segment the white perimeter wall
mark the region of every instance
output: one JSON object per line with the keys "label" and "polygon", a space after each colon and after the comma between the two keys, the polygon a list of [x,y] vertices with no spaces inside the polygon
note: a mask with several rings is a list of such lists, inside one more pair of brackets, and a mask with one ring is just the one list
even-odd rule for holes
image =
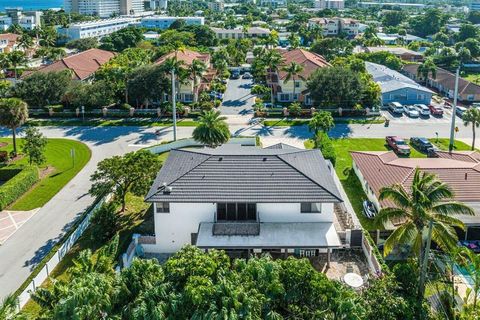
{"label": "white perimeter wall", "polygon": [[197,233],[200,222],[214,222],[214,214],[217,206],[213,203],[170,203],[170,213],[156,213],[156,207],[154,204],[154,209],[156,245],[153,252],[164,253],[172,253],[178,251],[185,245],[191,243],[191,233]]}
{"label": "white perimeter wall", "polygon": [[333,222],[333,203],[323,203],[321,213],[300,213],[300,203],[259,203],[257,206],[257,211],[259,214],[260,222]]}

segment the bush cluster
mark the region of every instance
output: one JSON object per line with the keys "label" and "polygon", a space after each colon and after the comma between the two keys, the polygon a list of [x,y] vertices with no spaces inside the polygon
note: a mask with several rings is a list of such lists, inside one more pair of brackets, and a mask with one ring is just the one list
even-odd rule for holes
{"label": "bush cluster", "polygon": [[320,149],[322,153],[324,158],[331,161],[334,166],[336,162],[336,155],[334,147],[332,142],[328,135],[324,133],[319,133],[316,138],[315,142],[316,148]]}
{"label": "bush cluster", "polygon": [[26,192],[39,180],[39,175],[37,166],[27,166],[14,169],[4,169],[0,170],[0,179],[4,180],[3,177],[11,177],[8,181],[0,187],[0,211],[5,209],[9,205],[15,201]]}

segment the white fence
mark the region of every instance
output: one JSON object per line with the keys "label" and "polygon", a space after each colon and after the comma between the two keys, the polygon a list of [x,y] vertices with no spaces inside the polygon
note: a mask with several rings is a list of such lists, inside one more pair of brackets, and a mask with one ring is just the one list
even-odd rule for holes
{"label": "white fence", "polygon": [[379,276],[382,272],[381,266],[377,258],[374,253],[374,249],[373,249],[365,235],[364,234],[362,241],[362,248],[367,259],[371,272]]}
{"label": "white fence", "polygon": [[[153,153],[158,154],[169,151],[173,149],[198,146],[204,146],[200,143],[191,138],[187,139],[183,139],[172,142],[154,146],[146,149]],[[238,144],[250,146],[256,146],[256,137],[251,138],[233,138],[229,140],[228,144]]]}
{"label": "white fence", "polygon": [[30,298],[30,294],[36,290],[48,277],[53,270],[80,237],[90,224],[90,219],[92,215],[104,202],[108,200],[109,196],[105,196],[97,202],[95,206],[89,210],[83,220],[65,241],[61,247],[57,251],[49,260],[18,297],[18,303],[20,310],[28,302]]}

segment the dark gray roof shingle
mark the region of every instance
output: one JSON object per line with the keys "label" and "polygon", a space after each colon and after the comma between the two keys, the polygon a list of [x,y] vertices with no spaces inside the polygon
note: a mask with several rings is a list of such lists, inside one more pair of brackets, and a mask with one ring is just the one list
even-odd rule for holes
{"label": "dark gray roof shingle", "polygon": [[[275,202],[280,203],[317,202],[338,202],[342,201],[329,170],[323,157],[318,150],[303,150],[294,148],[272,149],[266,149],[228,145],[223,147],[212,149],[172,150],[167,160],[157,176],[146,198],[150,202],[242,202],[265,203]],[[164,192],[164,183],[172,188],[169,193]]]}

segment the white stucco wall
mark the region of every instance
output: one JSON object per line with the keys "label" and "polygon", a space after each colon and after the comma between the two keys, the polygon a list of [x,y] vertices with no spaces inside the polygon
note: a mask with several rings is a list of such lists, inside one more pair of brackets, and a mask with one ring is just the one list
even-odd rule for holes
{"label": "white stucco wall", "polygon": [[300,213],[300,203],[259,203],[257,206],[257,211],[259,214],[260,222],[333,222],[334,215],[333,203],[323,203],[321,213]]}
{"label": "white stucco wall", "polygon": [[358,178],[361,183],[363,189],[367,196],[368,200],[369,200],[373,203],[374,203],[377,208],[377,209],[381,209],[380,203],[379,202],[375,194],[372,189],[368,186],[367,182],[363,176],[360,170],[356,164],[354,160],[352,166],[352,167]]}
{"label": "white stucco wall", "polygon": [[156,206],[154,205],[154,211],[156,243],[155,248],[150,248],[152,252],[165,253],[172,253],[178,251],[185,245],[191,243],[191,233],[197,233],[200,222],[214,222],[214,215],[216,208],[215,203],[170,203],[170,213],[156,213]]}

